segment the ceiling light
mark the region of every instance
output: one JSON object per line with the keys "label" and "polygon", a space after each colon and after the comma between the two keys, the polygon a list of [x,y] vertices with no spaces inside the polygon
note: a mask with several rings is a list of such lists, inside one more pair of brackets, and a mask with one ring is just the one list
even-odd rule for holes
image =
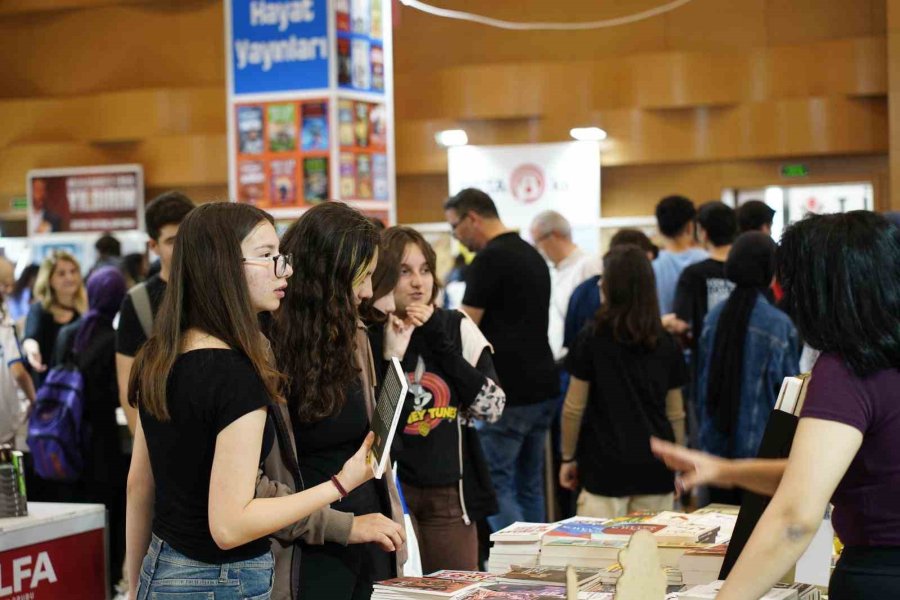
{"label": "ceiling light", "polygon": [[607,139],[607,134],[605,130],[597,127],[578,127],[570,130],[570,136],[579,141],[601,141]]}
{"label": "ceiling light", "polygon": [[461,129],[453,129],[451,130],[443,130],[435,134],[435,139],[438,144],[444,147],[460,146],[468,144],[468,138],[466,132]]}

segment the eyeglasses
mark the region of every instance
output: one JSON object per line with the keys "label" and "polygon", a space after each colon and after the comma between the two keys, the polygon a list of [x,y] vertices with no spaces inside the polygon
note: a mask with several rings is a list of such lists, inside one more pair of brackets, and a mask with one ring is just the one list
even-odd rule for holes
{"label": "eyeglasses", "polygon": [[248,258],[244,257],[242,262],[247,262],[268,263],[270,260],[274,262],[274,275],[279,278],[287,276],[288,267],[292,267],[292,254],[280,254],[270,257]]}
{"label": "eyeglasses", "polygon": [[456,223],[449,223],[451,227],[451,232],[455,232],[458,226],[468,217],[469,213],[467,212],[461,215]]}

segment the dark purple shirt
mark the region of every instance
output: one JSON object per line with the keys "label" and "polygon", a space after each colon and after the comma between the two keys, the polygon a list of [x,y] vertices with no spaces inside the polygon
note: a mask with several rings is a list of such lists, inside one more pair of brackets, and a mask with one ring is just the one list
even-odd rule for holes
{"label": "dark purple shirt", "polygon": [[843,423],[859,430],[863,435],[862,445],[832,497],[834,508],[832,520],[836,532],[846,546],[900,546],[900,369],[882,370],[864,378],[857,377],[836,354],[824,354],[816,361],[801,417],[811,417]]}

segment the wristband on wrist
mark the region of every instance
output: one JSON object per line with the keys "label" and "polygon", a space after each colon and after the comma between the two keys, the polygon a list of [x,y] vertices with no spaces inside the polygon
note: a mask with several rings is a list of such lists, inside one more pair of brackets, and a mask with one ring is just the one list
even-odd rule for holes
{"label": "wristband on wrist", "polygon": [[331,482],[333,483],[340,495],[340,499],[347,497],[348,493],[339,481],[336,475],[331,475]]}
{"label": "wristband on wrist", "polygon": [[569,463],[576,462],[576,459],[574,458],[571,458],[567,459],[561,459],[561,464],[565,464]]}

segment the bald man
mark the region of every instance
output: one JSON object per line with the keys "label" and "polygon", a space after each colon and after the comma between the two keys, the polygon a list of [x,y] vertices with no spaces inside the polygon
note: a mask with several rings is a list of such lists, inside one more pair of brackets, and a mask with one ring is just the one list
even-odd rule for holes
{"label": "bald man", "polygon": [[14,442],[17,430],[23,422],[27,412],[23,411],[20,403],[16,385],[24,392],[30,406],[35,401],[35,391],[32,380],[24,365],[24,359],[16,336],[14,324],[9,317],[5,301],[5,296],[14,284],[14,265],[4,257],[0,257],[0,444]]}

